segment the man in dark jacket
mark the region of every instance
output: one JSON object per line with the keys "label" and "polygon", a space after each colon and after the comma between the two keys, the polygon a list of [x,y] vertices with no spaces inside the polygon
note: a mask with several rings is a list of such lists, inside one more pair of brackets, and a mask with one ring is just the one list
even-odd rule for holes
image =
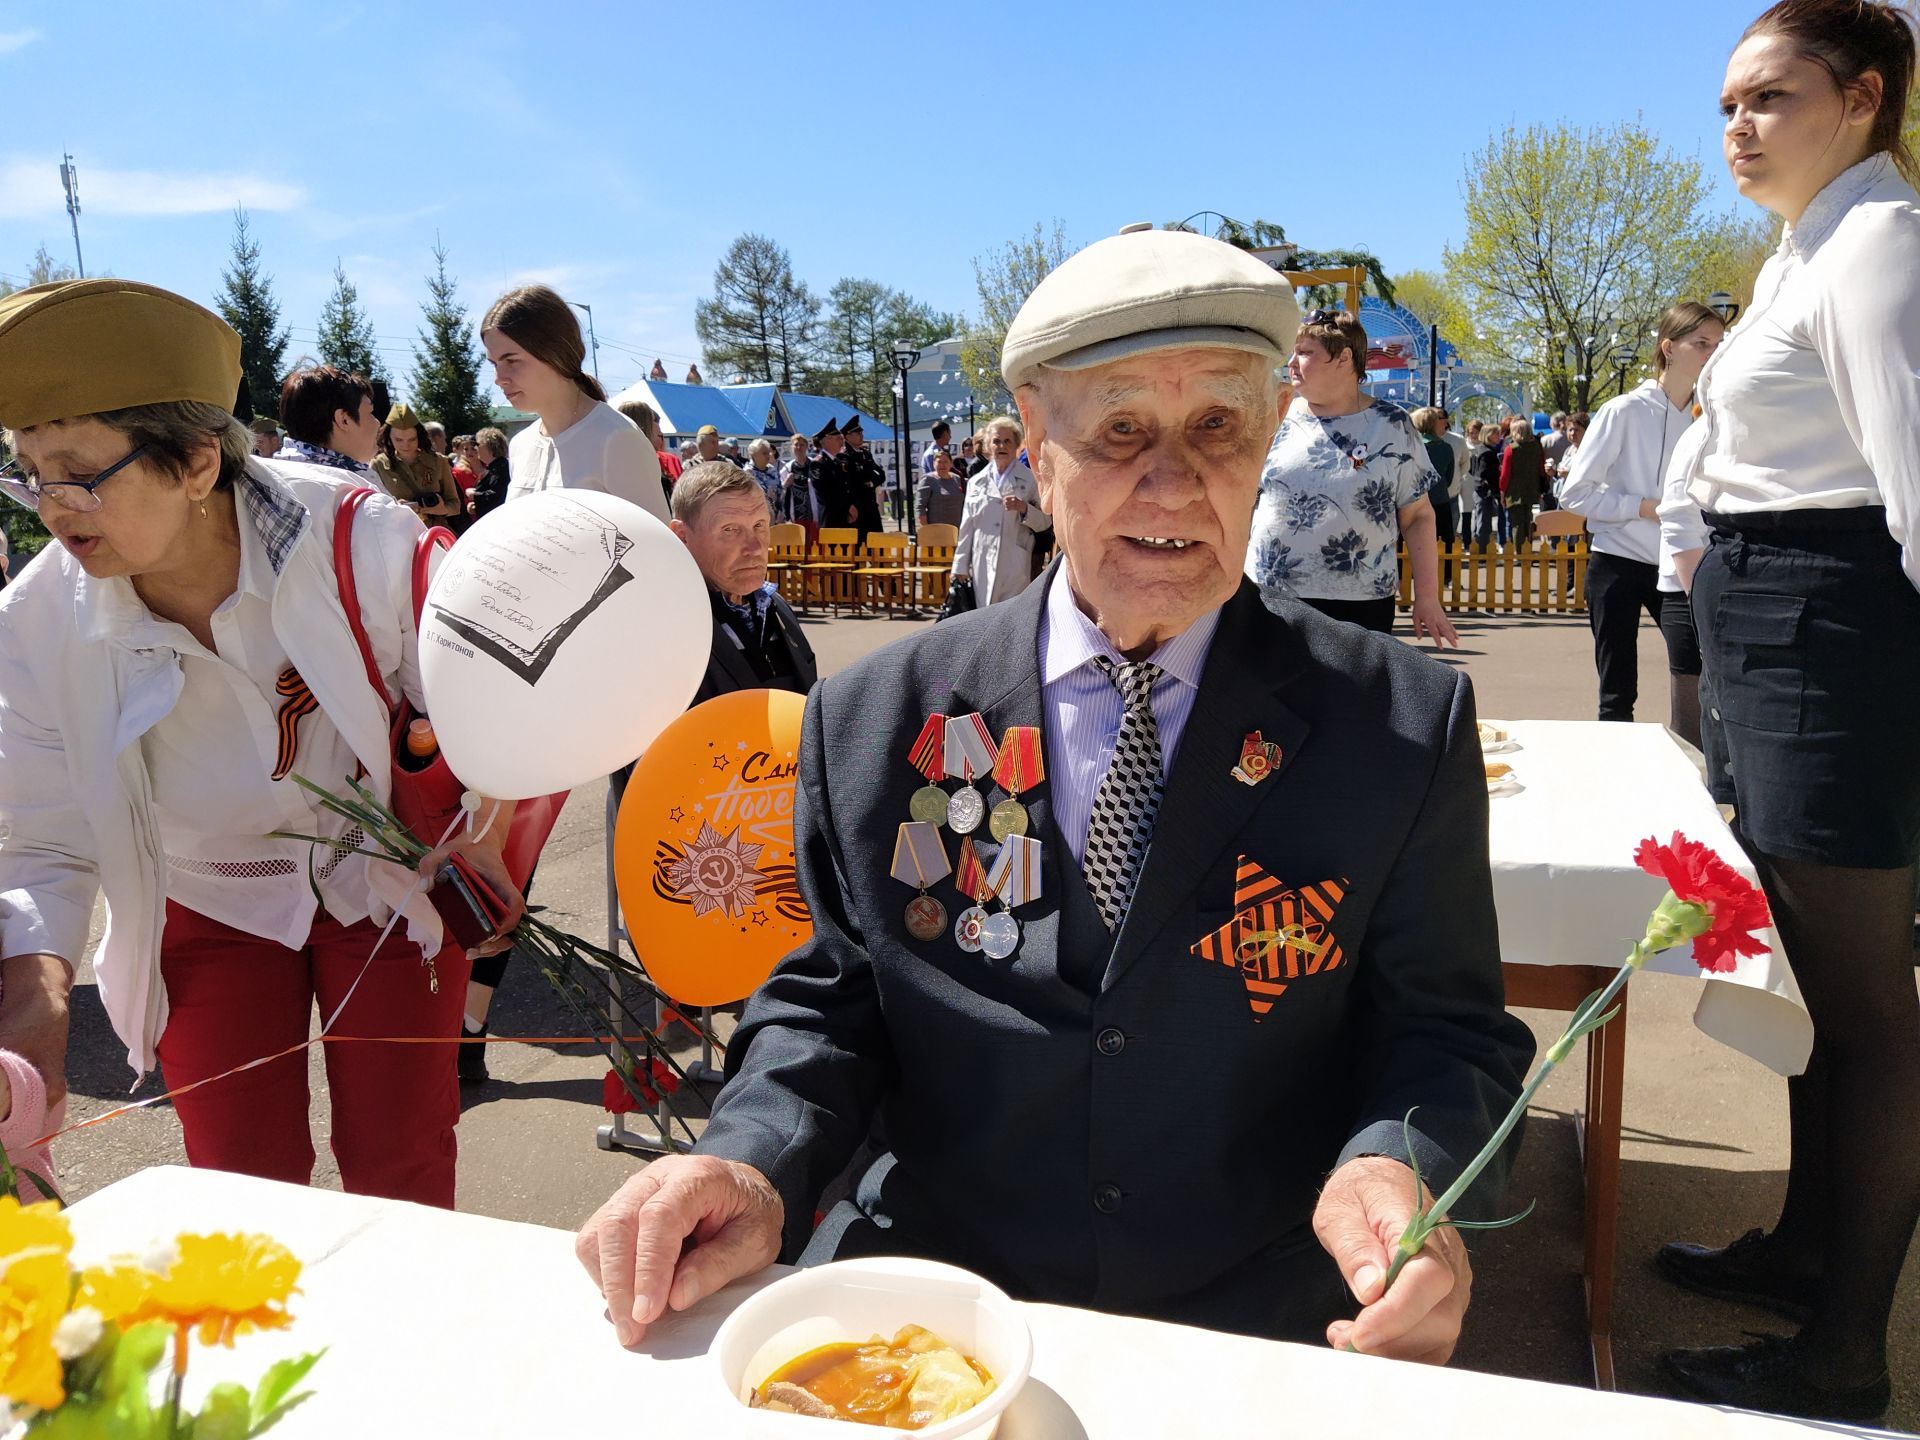
{"label": "man in dark jacket", "polygon": [[707,670],[693,704],[744,689],[775,688],[806,694],[817,680],[817,662],[796,615],[768,580],[769,513],[765,496],[751,474],[724,460],[698,462],[686,471],[674,489],[672,527],[693,555],[706,581],[713,619],[712,649]]}
{"label": "man in dark jacket", "polygon": [[809,483],[817,504],[816,519],[822,528],[857,528],[858,520],[857,499],[846,464],[844,438],[836,422],[830,420],[813,436],[816,451],[809,463]]}
{"label": "man in dark jacket", "polygon": [[1502,460],[1501,481],[1505,507],[1515,544],[1523,544],[1531,534],[1534,510],[1542,495],[1545,473],[1545,452],[1529,421],[1517,416],[1511,425],[1509,442]]}
{"label": "man in dark jacket", "polygon": [[859,532],[859,543],[865,544],[868,534],[883,528],[877,492],[886,485],[886,476],[868,448],[864,437],[861,418],[856,413],[841,430],[848,447],[841,458],[858,516],[856,527]]}
{"label": "man in dark jacket", "polygon": [[474,485],[467,501],[468,513],[477,520],[503,504],[506,497],[510,476],[507,456],[508,442],[503,432],[494,426],[478,430],[474,438],[476,451],[485,464],[484,473]]}

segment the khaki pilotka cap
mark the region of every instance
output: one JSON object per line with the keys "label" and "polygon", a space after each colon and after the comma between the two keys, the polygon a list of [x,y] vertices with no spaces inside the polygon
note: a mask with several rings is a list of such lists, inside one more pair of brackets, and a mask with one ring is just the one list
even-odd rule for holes
{"label": "khaki pilotka cap", "polygon": [[43,284],[0,298],[0,425],[13,430],[135,406],[184,400],[201,401],[232,411],[241,379],[240,336],[216,314],[184,298],[153,286],[111,278]]}
{"label": "khaki pilotka cap", "polygon": [[1230,348],[1264,356],[1278,364],[1291,350],[1301,315],[1291,287],[1283,277],[1253,256],[1226,243],[1189,232],[1160,230],[1139,223],[1076,253],[1045,276],[1024,303],[1009,328],[1003,345],[1002,372],[1010,389],[1033,381],[1042,367],[1078,371],[1155,350],[1196,347]]}

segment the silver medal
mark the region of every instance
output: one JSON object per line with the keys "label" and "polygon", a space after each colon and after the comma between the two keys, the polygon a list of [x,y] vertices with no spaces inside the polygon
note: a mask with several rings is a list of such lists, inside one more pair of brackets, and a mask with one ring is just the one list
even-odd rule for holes
{"label": "silver medal", "polygon": [[985,816],[986,810],[984,799],[979,791],[970,786],[965,786],[949,797],[947,813],[947,824],[957,834],[969,834],[978,828]]}
{"label": "silver medal", "polygon": [[983,927],[990,917],[982,907],[976,904],[963,911],[955,922],[954,933],[956,942],[963,951],[970,954],[981,952]]}
{"label": "silver medal", "polygon": [[1010,913],[1000,912],[987,917],[980,928],[980,947],[991,959],[1002,960],[1011,956],[1019,944],[1020,932],[1018,922]]}

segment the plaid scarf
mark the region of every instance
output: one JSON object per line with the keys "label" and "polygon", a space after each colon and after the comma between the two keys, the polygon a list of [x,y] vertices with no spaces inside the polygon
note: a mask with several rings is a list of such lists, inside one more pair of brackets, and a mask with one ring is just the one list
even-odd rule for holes
{"label": "plaid scarf", "polygon": [[362,477],[371,477],[372,472],[369,466],[327,447],[314,445],[287,436],[276,459],[287,459],[340,469]]}

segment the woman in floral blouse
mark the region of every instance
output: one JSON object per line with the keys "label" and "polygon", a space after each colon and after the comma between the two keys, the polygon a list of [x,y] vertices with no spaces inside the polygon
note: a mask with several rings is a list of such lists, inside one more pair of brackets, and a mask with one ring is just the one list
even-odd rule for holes
{"label": "woman in floral blouse", "polygon": [[1343,311],[1318,310],[1308,315],[1298,332],[1287,371],[1295,396],[1269,452],[1254,520],[1247,570],[1268,599],[1289,594],[1325,613],[1386,634],[1392,630],[1398,582],[1397,545],[1404,535],[1412,558],[1414,634],[1458,647],[1458,638],[1441,605],[1435,512],[1427,495],[1437,478],[1407,415],[1395,406],[1369,399],[1361,390],[1368,340],[1357,319]]}

